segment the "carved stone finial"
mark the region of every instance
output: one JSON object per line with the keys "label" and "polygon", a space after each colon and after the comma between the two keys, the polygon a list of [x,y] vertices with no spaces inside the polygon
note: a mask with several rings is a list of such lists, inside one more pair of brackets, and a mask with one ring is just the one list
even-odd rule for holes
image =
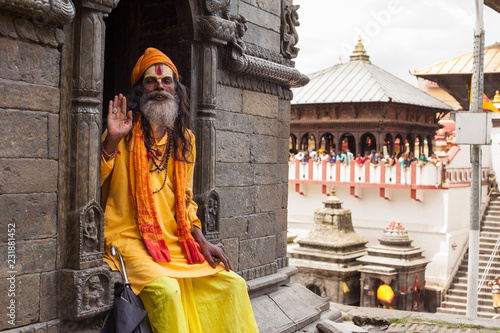
{"label": "carved stone finial", "polygon": [[350,61],[365,61],[370,62],[369,60],[369,56],[368,56],[363,44],[362,43],[360,35],[358,38],[358,42],[355,47],[353,53],[350,57]]}
{"label": "carved stone finial", "polygon": [[403,246],[410,246],[413,240],[409,237],[408,233],[399,221],[394,221],[384,230],[383,237],[379,238],[379,242],[384,245]]}
{"label": "carved stone finial", "polygon": [[298,22],[299,17],[297,11],[300,6],[298,5],[294,5],[292,6],[286,6],[282,12],[281,19],[281,51],[282,55],[286,58],[294,58],[298,56],[299,49],[294,46],[298,43],[299,37],[295,27],[300,25],[299,20]]}

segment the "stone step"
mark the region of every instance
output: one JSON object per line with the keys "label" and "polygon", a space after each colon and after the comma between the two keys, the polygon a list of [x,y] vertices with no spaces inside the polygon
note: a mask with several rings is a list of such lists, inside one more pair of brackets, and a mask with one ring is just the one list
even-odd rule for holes
{"label": "stone step", "polygon": [[483,222],[488,222],[492,223],[496,222],[500,222],[500,216],[498,215],[492,215],[488,214],[483,217]]}
{"label": "stone step", "polygon": [[499,228],[500,226],[500,222],[495,222],[487,221],[483,221],[485,222],[481,223],[481,231],[482,229],[487,227],[490,228]]}
{"label": "stone step", "polygon": [[[491,255],[482,254],[482,256],[480,253],[480,259],[478,265],[479,265],[480,273],[485,269],[491,256]],[[464,259],[460,265],[458,270],[463,270],[467,271],[468,269],[468,259]],[[492,260],[491,268],[496,269],[498,268],[498,259],[495,257],[493,261]],[[481,259],[481,257],[487,258],[487,260]]]}
{"label": "stone step", "polygon": [[[479,249],[482,250],[490,250],[491,253],[494,249],[496,245],[496,243],[482,242],[480,241]],[[497,254],[500,253],[500,243],[497,248]]]}
{"label": "stone step", "polygon": [[[456,303],[461,304],[459,303],[464,303],[466,304],[467,299],[466,297],[458,296],[451,296],[446,295],[443,303],[451,303],[455,304]],[[488,298],[478,298],[478,306],[482,306],[491,307],[493,306],[493,302],[490,294]],[[486,296],[488,295],[483,295]]]}
{"label": "stone step", "polygon": [[[467,291],[468,285],[468,279],[466,278],[454,278],[454,280],[451,285],[450,288],[451,289],[452,287],[454,291],[455,290]],[[485,282],[482,287],[481,292],[489,293],[490,292],[489,287],[488,287],[486,282]]]}
{"label": "stone step", "polygon": [[[500,275],[500,269],[496,263],[496,265],[492,265],[489,270],[486,279],[488,280],[490,276],[492,280],[496,275]],[[461,269],[458,270],[455,276],[457,278],[467,277],[468,270],[468,266],[461,266]],[[479,273],[480,278],[481,278],[485,271],[485,267],[481,267]]]}
{"label": "stone step", "polygon": [[494,235],[499,235],[500,233],[500,227],[494,226],[483,226],[481,229],[482,232],[488,232]]}
{"label": "stone step", "polygon": [[[465,311],[467,305],[465,299],[464,301],[458,302],[443,302],[441,308],[452,309],[456,309]],[[490,313],[490,309],[493,314],[494,312],[494,308],[490,305],[491,306],[482,305],[478,304],[477,311],[479,312]]]}
{"label": "stone step", "polygon": [[[490,220],[486,215],[481,222],[483,223],[481,224],[487,223],[491,224],[494,228],[494,226],[498,226],[500,223],[496,217],[495,218],[494,220]],[[500,217],[500,213],[498,216]]]}
{"label": "stone step", "polygon": [[[437,313],[450,314],[466,316],[466,310],[457,309],[441,308],[437,308]],[[493,312],[478,312],[478,317],[483,318],[492,318],[497,315]]]}
{"label": "stone step", "polygon": [[[449,296],[454,297],[461,297],[462,299],[466,299],[467,295],[467,290],[465,289],[461,289],[456,288],[452,289],[449,289],[445,297]],[[478,299],[483,300],[492,300],[491,292],[489,291],[490,287],[486,287],[489,289],[484,289],[479,293],[478,294]]]}
{"label": "stone step", "polygon": [[[451,284],[449,290],[454,290],[467,291],[468,286],[467,283],[467,279],[464,280],[458,281],[455,282],[456,277],[453,282]],[[481,289],[480,293],[483,293],[490,294],[490,289],[487,285],[487,281],[485,281]]]}

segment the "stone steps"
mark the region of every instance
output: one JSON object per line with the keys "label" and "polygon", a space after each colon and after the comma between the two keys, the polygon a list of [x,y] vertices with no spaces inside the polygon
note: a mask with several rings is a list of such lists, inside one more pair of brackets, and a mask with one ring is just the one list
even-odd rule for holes
{"label": "stone steps", "polygon": [[[483,273],[488,263],[488,260],[481,260],[480,258],[479,265],[479,272],[480,274]],[[459,271],[462,271],[467,272],[468,268],[468,259],[466,260],[464,260],[462,264],[459,267]],[[490,269],[490,273],[492,269],[493,270],[497,271],[499,263],[494,261],[493,261],[491,266]],[[489,254],[487,257],[488,257],[489,260]]]}
{"label": "stone steps", "polygon": [[[500,236],[500,200],[495,198],[495,200],[491,201],[488,206],[485,215],[482,220],[480,236],[479,257],[479,280],[484,273],[489,261],[492,256],[492,252]],[[468,254],[466,254],[463,259],[446,295],[445,294],[441,307],[436,310],[439,313],[461,315],[466,315],[468,271]],[[493,318],[496,314],[492,305],[492,301],[491,290],[485,282],[478,294],[478,317],[485,318]],[[491,280],[496,275],[500,275],[500,253],[494,257],[488,272],[487,281]]]}
{"label": "stone steps", "polygon": [[[443,308],[450,309],[460,310],[464,311],[464,315],[467,307],[466,300],[462,300],[464,301],[454,302],[445,302],[446,306]],[[478,304],[477,311],[480,312],[488,313],[490,310],[492,315],[494,314],[494,310],[491,304],[490,306],[489,306]]]}
{"label": "stone steps", "polygon": [[[466,314],[466,310],[459,309],[443,308],[438,308],[436,313],[451,314],[465,316]],[[479,312],[478,310],[478,317],[481,318],[493,318],[496,314],[493,312]]]}
{"label": "stone steps", "polygon": [[[465,298],[461,296],[446,296],[445,301],[447,304],[453,304],[457,303],[459,304],[463,304]],[[493,305],[493,303],[490,295],[489,299],[481,298],[478,299],[478,306],[492,307]]]}
{"label": "stone steps", "polygon": [[[459,296],[465,298],[466,298],[467,294],[467,289],[465,288],[462,289],[456,288],[452,289],[450,289],[445,297],[452,296]],[[483,289],[478,295],[478,299],[480,299],[491,300],[492,296],[491,297],[491,292],[485,292]]]}

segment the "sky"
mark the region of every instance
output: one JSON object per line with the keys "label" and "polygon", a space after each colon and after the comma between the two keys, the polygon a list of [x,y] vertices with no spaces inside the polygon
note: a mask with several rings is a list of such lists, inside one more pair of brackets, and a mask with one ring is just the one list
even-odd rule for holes
{"label": "sky", "polygon": [[[360,34],[363,43],[372,63],[411,84],[417,87],[417,79],[408,72],[473,51],[473,31],[475,23],[475,11],[474,0],[421,0],[417,1],[403,0],[350,0],[346,1],[330,0],[293,0],[294,5],[301,5],[298,10],[300,26],[296,27],[299,37],[297,46],[300,50],[298,56],[295,60],[297,69],[304,74],[309,74],[338,64],[340,55],[344,63],[348,61]],[[485,5],[484,10],[485,46],[500,42],[500,14]]]}

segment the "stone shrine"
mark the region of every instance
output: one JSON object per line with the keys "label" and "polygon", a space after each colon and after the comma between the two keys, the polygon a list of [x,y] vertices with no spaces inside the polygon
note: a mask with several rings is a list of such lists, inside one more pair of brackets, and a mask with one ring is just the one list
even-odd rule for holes
{"label": "stone shrine", "polygon": [[360,306],[369,307],[378,307],[382,305],[377,298],[377,291],[380,285],[385,284],[390,286],[394,293],[394,299],[390,303],[390,307],[397,310],[416,311],[424,311],[425,267],[431,261],[422,256],[423,249],[411,245],[413,240],[409,238],[408,233],[399,222],[393,221],[385,230],[383,235],[379,240],[380,244],[372,247],[368,247],[368,254],[362,257],[357,259],[363,266],[360,270],[361,276],[361,293]]}
{"label": "stone shrine", "polygon": [[355,260],[366,254],[365,245],[367,241],[359,236],[354,230],[350,210],[342,208],[342,202],[336,195],[334,186],[332,189],[331,194],[324,203],[324,207],[314,211],[314,226],[310,233],[304,238],[298,241],[299,247],[293,248],[289,251],[290,263],[298,268],[299,273],[292,277],[292,281],[302,284],[323,297],[329,297],[332,302],[353,305],[359,304],[359,292],[360,288],[359,281],[361,264]]}

